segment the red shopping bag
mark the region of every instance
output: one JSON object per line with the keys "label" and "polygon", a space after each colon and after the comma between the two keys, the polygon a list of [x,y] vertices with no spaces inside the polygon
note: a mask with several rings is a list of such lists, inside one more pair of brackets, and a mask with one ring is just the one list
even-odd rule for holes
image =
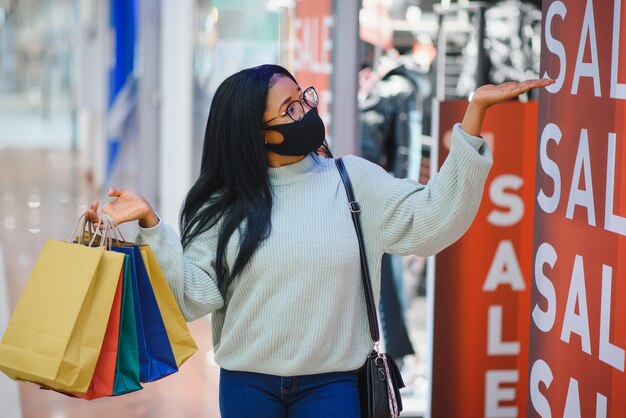
{"label": "red shopping bag", "polygon": [[114,379],[115,375],[118,350],[122,289],[124,269],[122,267],[112,306],[111,311],[98,361],[89,387],[85,393],[72,392],[71,395],[80,398],[90,400],[113,395]]}

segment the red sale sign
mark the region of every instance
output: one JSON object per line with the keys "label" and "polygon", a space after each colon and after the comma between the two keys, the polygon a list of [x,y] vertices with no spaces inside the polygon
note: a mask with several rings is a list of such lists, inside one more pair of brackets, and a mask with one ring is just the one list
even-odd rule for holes
{"label": "red sale sign", "polygon": [[319,112],[330,135],[331,128],[331,106],[332,100],[331,89],[333,21],[332,0],[299,0],[296,6],[296,17],[294,26],[296,44],[293,50],[295,71],[294,75],[303,89],[311,86],[315,87],[320,97]]}
{"label": "red sale sign", "polygon": [[543,0],[543,17],[542,73],[557,81],[540,93],[536,172],[532,291],[530,313],[529,382],[528,412],[531,416],[602,417],[623,417],[626,410],[626,376],[624,372],[626,341],[626,169],[624,162],[626,130],[626,3],[622,0]]}
{"label": "red sale sign", "polygon": [[[433,361],[431,417],[526,417],[528,344],[533,210],[534,205],[535,143],[537,124],[537,103],[512,101],[492,107],[487,114],[481,133],[488,143],[494,155],[494,164],[488,176],[482,202],[472,226],[460,240],[437,255],[435,263]],[[468,101],[446,101],[440,104],[439,166],[444,162],[449,147],[453,124],[462,120]]]}

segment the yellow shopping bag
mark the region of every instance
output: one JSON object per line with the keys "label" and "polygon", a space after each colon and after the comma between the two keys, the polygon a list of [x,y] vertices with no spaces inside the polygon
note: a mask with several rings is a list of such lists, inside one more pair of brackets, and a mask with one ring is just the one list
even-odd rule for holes
{"label": "yellow shopping bag", "polygon": [[141,253],[157,302],[163,320],[176,362],[179,367],[198,350],[197,346],[191,335],[186,322],[170,289],[167,283],[155,257],[150,247],[143,244],[140,248]]}
{"label": "yellow shopping bag", "polygon": [[54,389],[84,393],[89,387],[99,355],[124,259],[124,254],[108,251],[101,247],[92,247],[53,240],[47,240],[14,311],[0,344],[0,370],[13,379],[29,381]]}

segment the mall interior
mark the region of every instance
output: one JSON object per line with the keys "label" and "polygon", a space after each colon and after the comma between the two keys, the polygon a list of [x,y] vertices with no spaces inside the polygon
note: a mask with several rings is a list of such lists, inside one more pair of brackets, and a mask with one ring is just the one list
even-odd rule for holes
{"label": "mall interior", "polygon": [[[326,125],[327,140],[335,156],[356,154],[376,163],[394,175],[426,183],[438,165],[431,161],[435,100],[466,99],[479,85],[538,77],[542,14],[540,0],[469,1],[457,0],[0,0],[0,331],[5,328],[46,239],[70,239],[74,224],[95,199],[106,203],[109,185],[137,190],[154,205],[163,221],[176,226],[180,205],[199,172],[206,120],[215,91],[225,78],[242,69],[266,63],[277,63],[291,70],[302,86],[315,85],[320,97],[320,114]],[[139,392],[91,401],[77,400],[31,383],[13,381],[0,373],[0,415],[5,418],[218,417],[219,367],[213,358],[209,317],[188,324],[200,350],[175,374],[147,385]],[[402,392],[405,417],[424,417],[429,406],[429,291],[426,259],[415,256],[384,258],[380,321],[383,331],[383,347],[397,361],[406,385]],[[137,223],[120,226],[125,237],[135,237]]]}

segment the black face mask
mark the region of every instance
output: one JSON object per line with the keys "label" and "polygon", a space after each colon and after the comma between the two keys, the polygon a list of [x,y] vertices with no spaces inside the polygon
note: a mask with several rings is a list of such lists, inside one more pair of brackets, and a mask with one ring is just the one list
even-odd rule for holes
{"label": "black face mask", "polygon": [[325,128],[316,108],[314,108],[307,112],[301,121],[265,127],[265,129],[280,132],[285,140],[279,144],[265,144],[267,150],[285,156],[301,156],[317,150],[322,144],[325,138]]}

